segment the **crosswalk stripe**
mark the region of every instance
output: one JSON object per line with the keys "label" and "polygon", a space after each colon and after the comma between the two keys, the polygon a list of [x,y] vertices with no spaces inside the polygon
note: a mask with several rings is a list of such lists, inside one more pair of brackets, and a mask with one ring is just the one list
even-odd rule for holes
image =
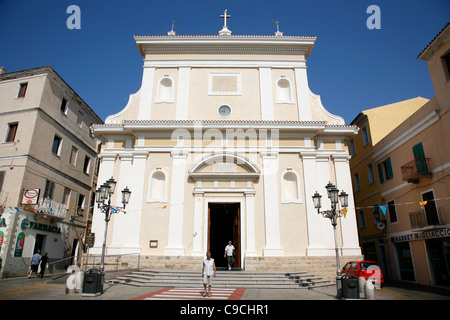
{"label": "crosswalk stripe", "polygon": [[223,300],[240,298],[243,293],[242,289],[222,288],[215,289],[211,289],[211,296],[202,297],[203,292],[203,288],[166,288],[134,299],[153,300],[185,300],[189,299],[214,300]]}

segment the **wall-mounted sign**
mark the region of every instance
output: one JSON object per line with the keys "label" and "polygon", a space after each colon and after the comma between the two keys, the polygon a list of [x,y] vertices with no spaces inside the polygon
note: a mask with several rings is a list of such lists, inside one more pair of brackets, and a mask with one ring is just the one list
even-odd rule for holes
{"label": "wall-mounted sign", "polygon": [[60,227],[43,224],[34,222],[35,221],[30,221],[26,218],[21,221],[21,228],[22,230],[31,229],[45,231],[53,233],[61,234],[61,230]]}
{"label": "wall-mounted sign", "polygon": [[0,251],[1,253],[1,249],[4,241],[4,232],[0,231]]}
{"label": "wall-mounted sign", "polygon": [[407,241],[420,240],[435,239],[439,238],[450,237],[450,228],[445,229],[432,230],[428,231],[420,232],[406,234],[399,236],[395,236],[392,238],[394,242],[400,242]]}
{"label": "wall-mounted sign", "polygon": [[24,189],[23,192],[22,204],[25,205],[34,205],[38,203],[39,193],[40,189]]}
{"label": "wall-mounted sign", "polygon": [[23,250],[25,241],[25,234],[22,232],[20,232],[17,238],[16,245],[14,253],[14,257],[21,257],[22,255]]}

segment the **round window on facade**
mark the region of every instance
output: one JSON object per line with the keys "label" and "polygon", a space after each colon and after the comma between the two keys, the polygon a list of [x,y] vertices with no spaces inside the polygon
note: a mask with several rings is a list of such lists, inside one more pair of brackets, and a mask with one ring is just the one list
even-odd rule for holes
{"label": "round window on facade", "polygon": [[231,113],[231,108],[227,105],[223,105],[219,107],[218,112],[220,116],[224,117],[228,117]]}

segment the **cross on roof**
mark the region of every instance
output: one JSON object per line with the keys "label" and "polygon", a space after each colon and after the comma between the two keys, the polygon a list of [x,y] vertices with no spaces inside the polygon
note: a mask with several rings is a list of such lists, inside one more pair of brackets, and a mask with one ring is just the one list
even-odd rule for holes
{"label": "cross on roof", "polygon": [[227,9],[225,10],[223,15],[220,15],[221,18],[224,18],[224,28],[228,27],[227,26],[227,18],[231,18],[231,15],[227,15]]}

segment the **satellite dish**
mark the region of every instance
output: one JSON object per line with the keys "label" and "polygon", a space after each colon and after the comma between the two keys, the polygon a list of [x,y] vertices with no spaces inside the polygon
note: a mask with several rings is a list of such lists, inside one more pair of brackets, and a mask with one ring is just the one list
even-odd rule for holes
{"label": "satellite dish", "polygon": [[380,230],[384,230],[385,228],[385,224],[381,222],[377,223],[377,228]]}

